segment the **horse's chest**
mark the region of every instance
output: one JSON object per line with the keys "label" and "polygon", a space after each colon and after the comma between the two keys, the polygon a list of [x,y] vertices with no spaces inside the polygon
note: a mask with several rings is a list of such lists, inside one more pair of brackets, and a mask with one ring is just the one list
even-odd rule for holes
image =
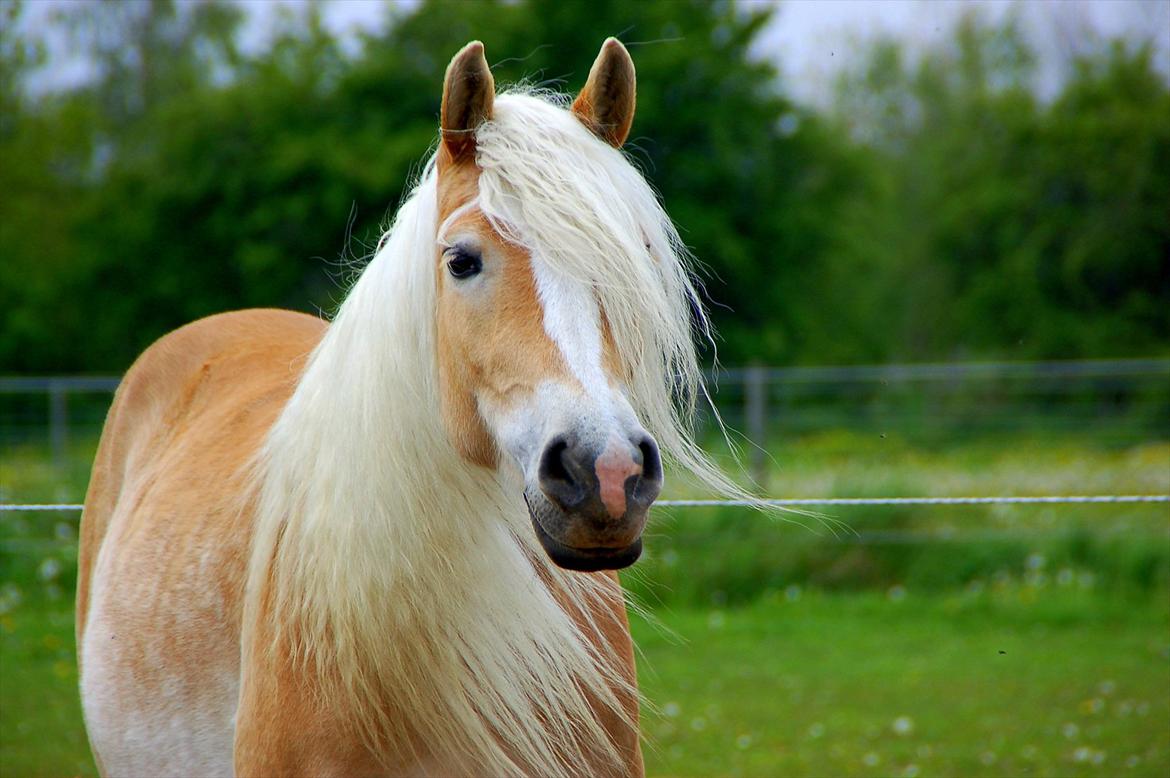
{"label": "horse's chest", "polygon": [[230,610],[207,567],[215,553],[176,549],[157,539],[106,546],[95,571],[89,619],[80,649],[82,703],[92,745],[105,774],[231,776],[234,723],[239,684],[238,630],[228,617]]}

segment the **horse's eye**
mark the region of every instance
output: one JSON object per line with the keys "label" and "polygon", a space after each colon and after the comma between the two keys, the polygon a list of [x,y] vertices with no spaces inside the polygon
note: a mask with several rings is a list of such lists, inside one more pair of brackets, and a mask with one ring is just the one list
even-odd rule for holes
{"label": "horse's eye", "polygon": [[482,261],[480,256],[458,247],[453,247],[445,252],[449,272],[455,279],[466,279],[479,273],[482,269]]}

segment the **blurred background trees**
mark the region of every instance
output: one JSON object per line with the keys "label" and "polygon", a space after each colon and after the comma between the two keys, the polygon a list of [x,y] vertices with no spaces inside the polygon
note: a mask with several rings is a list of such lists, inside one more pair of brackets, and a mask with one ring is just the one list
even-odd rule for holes
{"label": "blurred background trees", "polygon": [[197,316],[245,306],[274,305],[329,312],[344,295],[344,282],[372,249],[434,137],[443,70],[450,55],[471,38],[483,38],[499,84],[522,81],[572,92],[579,89],[604,36],[628,39],[639,70],[639,106],[629,156],[655,184],[693,251],[704,262],[723,362],[833,363],[964,358],[1067,358],[1165,355],[1170,348],[1170,91],[1146,49],[1117,43],[1083,51],[1057,96],[1041,100],[1031,88],[1035,54],[1012,20],[994,26],[969,15],[946,41],[912,60],[896,41],[878,41],[844,74],[824,107],[801,105],[787,94],[782,74],[753,51],[770,9],[719,3],[422,2],[408,8],[388,7],[392,22],[354,47],[332,38],[313,5],[302,18],[285,18],[270,47],[250,55],[238,45],[243,16],[239,6],[222,2],[62,5],[52,24],[88,62],[93,74],[78,87],[32,94],[26,79],[45,58],[44,38],[21,33],[22,4],[3,0],[0,17],[0,372],[120,372],[154,337]]}

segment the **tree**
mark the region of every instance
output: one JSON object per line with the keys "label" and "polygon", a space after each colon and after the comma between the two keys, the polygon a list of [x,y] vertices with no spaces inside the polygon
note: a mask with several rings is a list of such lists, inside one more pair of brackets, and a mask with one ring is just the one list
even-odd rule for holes
{"label": "tree", "polygon": [[880,358],[922,360],[974,355],[1034,358],[1146,355],[1165,351],[1170,333],[1170,246],[1165,215],[1170,209],[1170,187],[1165,173],[1170,144],[1170,90],[1153,69],[1149,48],[1128,49],[1119,44],[1086,55],[1053,104],[1038,103],[1032,88],[1033,56],[1013,20],[991,27],[968,15],[948,46],[927,51],[915,67],[905,62],[897,45],[879,42],[861,69],[843,79],[836,109],[838,123],[869,152],[867,185],[844,211],[825,284],[856,301],[855,315],[846,317],[850,334]]}
{"label": "tree", "polygon": [[0,262],[0,362],[7,371],[121,371],[152,339],[194,318],[226,309],[263,305],[332,310],[346,278],[370,252],[435,137],[442,76],[448,57],[470,38],[484,39],[497,81],[579,90],[603,38],[616,34],[630,45],[639,73],[638,111],[627,153],[660,191],[685,240],[705,267],[723,362],[819,363],[966,357],[1073,357],[1164,353],[1170,340],[1170,245],[1165,214],[1170,211],[1170,97],[1145,48],[1089,48],[1060,96],[1046,104],[1032,90],[1033,53],[1012,20],[994,27],[968,16],[948,41],[911,62],[896,42],[879,42],[843,81],[832,110],[819,114],[784,97],[782,75],[752,53],[771,9],[720,2],[663,3],[427,0],[411,7],[387,6],[392,22],[349,54],[325,30],[317,4],[284,22],[270,50],[248,57],[236,47],[240,8],[224,2],[68,5],[62,21],[95,64],[95,80],[66,93],[30,99],[19,86],[39,55],[11,22],[22,8],[10,0],[0,6],[0,156]]}
{"label": "tree", "polygon": [[[273,305],[329,309],[340,294],[329,272],[333,258],[370,247],[435,134],[443,69],[450,54],[472,37],[483,37],[500,82],[555,80],[568,92],[580,88],[603,38],[621,33],[632,43],[642,84],[631,154],[657,185],[696,255],[714,270],[711,296],[735,310],[715,309],[726,336],[728,360],[756,354],[779,360],[792,352],[794,341],[777,334],[801,329],[785,303],[825,234],[815,201],[831,192],[833,178],[813,116],[798,111],[778,91],[774,69],[750,56],[749,49],[768,17],[767,10],[744,12],[725,2],[658,5],[605,2],[586,6],[544,0],[468,4],[434,0],[402,12],[352,60],[343,57],[311,12],[304,27],[287,30],[268,55],[247,60],[230,44],[237,16],[217,7],[184,17],[169,1],[157,0],[132,12],[93,5],[73,21],[81,39],[95,41],[99,80],[75,96],[102,117],[93,135],[104,157],[92,194],[67,232],[81,243],[75,262],[53,287],[74,296],[41,303],[78,314],[57,319],[59,326],[0,341],[5,362],[19,369],[121,369],[149,340],[196,316],[245,305]],[[38,338],[77,343],[83,333],[88,347],[54,355],[31,345]],[[351,224],[358,248],[346,246],[347,226]]]}

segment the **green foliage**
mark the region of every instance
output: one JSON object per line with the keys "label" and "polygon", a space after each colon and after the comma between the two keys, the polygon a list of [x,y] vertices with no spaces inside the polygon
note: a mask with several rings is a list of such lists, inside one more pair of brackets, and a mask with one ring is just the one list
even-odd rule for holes
{"label": "green foliage", "polygon": [[53,23],[92,64],[94,79],[72,90],[29,97],[22,84],[44,62],[40,38],[19,32],[23,6],[10,0],[0,5],[0,192],[0,309],[0,359],[4,372],[121,371],[153,338],[196,317],[227,309],[264,305],[331,311],[354,264],[369,253],[434,137],[443,70],[449,55],[470,38],[483,38],[500,84],[523,81],[571,92],[579,89],[602,39],[614,34],[628,41],[640,74],[638,115],[628,153],[655,183],[695,253],[705,265],[724,362],[843,362],[976,356],[1059,357],[1164,353],[1170,338],[1170,93],[1147,48],[1101,47],[1079,62],[1055,100],[1039,102],[1030,90],[1035,56],[1012,23],[990,28],[969,17],[948,40],[912,64],[895,42],[878,42],[845,79],[829,111],[794,104],[771,63],[753,54],[771,10],[722,2],[659,3],[429,0],[408,8],[389,5],[386,32],[366,35],[358,52],[346,52],[322,25],[318,5],[280,22],[270,49],[255,55],[239,50],[240,6],[228,2],[65,5]]}
{"label": "green foliage", "polygon": [[[931,359],[981,355],[1046,358],[1164,354],[1170,335],[1170,171],[1170,90],[1153,68],[1151,47],[1128,48],[1118,42],[1076,62],[1062,93],[1050,104],[1039,103],[1030,90],[1034,57],[1013,22],[989,29],[968,16],[956,31],[953,45],[928,52],[915,66],[905,62],[896,43],[878,43],[864,67],[842,79],[836,118],[869,151],[872,174],[857,199],[845,207],[839,245],[823,266],[830,274],[823,284],[861,303],[845,316],[848,340],[868,344],[876,358]],[[888,326],[873,326],[885,314]]]}

